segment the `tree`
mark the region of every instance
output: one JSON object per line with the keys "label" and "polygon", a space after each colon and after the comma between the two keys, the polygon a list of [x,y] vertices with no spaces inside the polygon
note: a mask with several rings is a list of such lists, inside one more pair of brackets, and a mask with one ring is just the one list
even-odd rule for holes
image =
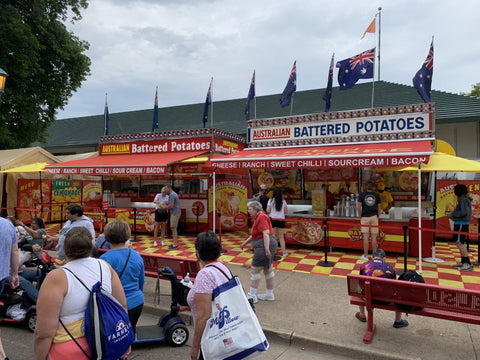
{"label": "tree", "polygon": [[81,40],[66,28],[65,23],[69,19],[72,23],[81,19],[81,10],[88,7],[88,0],[1,0],[0,5],[0,67],[8,73],[4,94],[0,99],[0,149],[27,147],[35,141],[45,141],[48,127],[55,120],[56,110],[64,108],[73,92],[77,90],[90,73],[90,60],[84,53],[89,47],[88,42]]}
{"label": "tree", "polygon": [[463,93],[462,91],[461,95],[464,95],[476,97],[480,98],[480,83],[475,83],[477,84],[472,85],[472,89],[470,93]]}

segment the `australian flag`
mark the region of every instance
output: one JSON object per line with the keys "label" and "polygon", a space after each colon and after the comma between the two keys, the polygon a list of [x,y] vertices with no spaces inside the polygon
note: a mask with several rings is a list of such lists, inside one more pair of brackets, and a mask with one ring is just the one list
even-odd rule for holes
{"label": "australian flag", "polygon": [[289,79],[280,99],[280,103],[281,107],[285,107],[290,105],[290,102],[293,94],[296,90],[296,60],[293,65]]}
{"label": "australian flag", "polygon": [[245,113],[247,122],[250,118],[250,101],[254,99],[255,97],[255,71],[254,71],[251,82],[249,90],[245,107]]}
{"label": "australian flag", "polygon": [[107,101],[107,93],[105,96],[105,100],[104,117],[104,136],[107,136],[109,132],[109,113]]}
{"label": "australian flag", "polygon": [[209,106],[211,103],[212,102],[211,97],[211,90],[213,79],[214,78],[212,78],[207,94],[205,104],[203,116],[203,126],[205,129],[205,126],[208,120],[208,114]]}
{"label": "australian flag", "polygon": [[347,59],[337,62],[336,67],[339,68],[338,77],[338,82],[341,90],[351,89],[359,79],[366,79],[375,77],[374,76],[375,47],[371,49]]}
{"label": "australian flag", "polygon": [[328,77],[327,85],[325,93],[323,96],[323,100],[325,101],[325,107],[324,112],[328,112],[330,111],[331,101],[332,92],[333,78],[334,58],[334,54],[333,53],[331,60]]}
{"label": "australian flag", "polygon": [[432,41],[428,55],[421,68],[416,74],[413,79],[413,84],[419,94],[426,103],[431,102],[431,85],[433,73],[433,60],[434,54],[433,43],[433,39]]}
{"label": "australian flag", "polygon": [[152,132],[156,130],[154,129],[158,129],[158,87],[157,87],[155,95],[154,106],[153,116],[152,123]]}

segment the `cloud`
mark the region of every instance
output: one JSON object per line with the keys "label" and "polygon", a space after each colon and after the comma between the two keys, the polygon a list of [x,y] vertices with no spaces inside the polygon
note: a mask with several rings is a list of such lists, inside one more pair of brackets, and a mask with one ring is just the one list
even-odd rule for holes
{"label": "cloud", "polygon": [[381,79],[408,85],[426,57],[432,36],[435,35],[434,74],[432,88],[452,92],[469,91],[471,86],[480,80],[473,77],[478,68],[480,46],[469,38],[476,35],[476,17],[480,9],[476,0],[466,0],[461,2],[416,0],[381,1],[374,5],[346,0],[328,1],[324,0],[297,2],[285,0],[151,1],[125,1],[104,0],[91,2],[81,21],[69,27],[77,36],[91,44],[88,54],[92,61],[92,74],[73,97],[59,118],[99,114],[103,112],[104,93],[108,93],[110,112],[133,111],[152,107],[155,87],[159,86],[159,107],[203,102],[212,75],[214,79],[213,100],[220,100],[246,97],[252,73],[256,69],[257,95],[280,94],[286,83],[293,61],[297,60],[297,91],[325,87],[330,57],[335,52],[336,61],[350,57],[375,45],[375,34],[368,34],[363,41],[359,39],[377,11],[378,6],[382,6],[381,39]]}

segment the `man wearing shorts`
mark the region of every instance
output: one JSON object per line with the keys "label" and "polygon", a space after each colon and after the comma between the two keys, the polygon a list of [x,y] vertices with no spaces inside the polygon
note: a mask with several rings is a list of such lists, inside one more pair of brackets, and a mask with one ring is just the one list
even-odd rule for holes
{"label": "man wearing shorts", "polygon": [[173,244],[167,247],[169,250],[173,250],[178,249],[178,234],[177,230],[178,224],[181,214],[181,210],[180,206],[179,197],[177,193],[173,191],[172,186],[168,184],[164,187],[166,187],[166,191],[169,197],[167,207],[166,207],[170,212],[170,228],[172,232]]}
{"label": "man wearing shorts", "polygon": [[364,253],[360,256],[360,260],[368,261],[369,239],[370,233],[372,238],[372,252],[374,252],[378,247],[376,239],[378,232],[379,218],[381,211],[381,200],[379,195],[374,190],[374,183],[370,180],[365,183],[365,191],[359,195],[357,205],[358,214],[360,214],[360,221],[361,225],[369,225],[367,226],[362,226],[361,230],[363,235],[363,243]]}

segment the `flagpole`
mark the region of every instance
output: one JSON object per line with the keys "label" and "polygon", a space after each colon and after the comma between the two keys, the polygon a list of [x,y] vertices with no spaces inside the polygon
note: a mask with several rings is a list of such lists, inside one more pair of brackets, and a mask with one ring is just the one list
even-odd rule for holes
{"label": "flagpole", "polygon": [[291,101],[290,106],[290,116],[292,116],[293,108],[294,97],[294,93],[292,93]]}
{"label": "flagpole", "polygon": [[108,135],[108,119],[109,115],[107,114],[108,108],[107,97],[107,93],[105,93],[105,100],[104,117],[104,136]]}
{"label": "flagpole", "polygon": [[213,130],[213,123],[214,125],[213,116],[213,84],[213,76],[211,79],[210,90],[211,112],[211,127]]}
{"label": "flagpole", "polygon": [[254,90],[255,88],[254,99],[254,119],[258,118],[257,117],[256,108],[256,81],[255,68],[254,70],[255,82],[255,83],[254,87],[255,86]]}
{"label": "flagpole", "polygon": [[[380,81],[380,54],[381,36],[381,13],[382,7],[378,7],[378,48],[378,58],[377,56],[378,62],[378,81]],[[373,108],[373,105],[372,106]]]}

